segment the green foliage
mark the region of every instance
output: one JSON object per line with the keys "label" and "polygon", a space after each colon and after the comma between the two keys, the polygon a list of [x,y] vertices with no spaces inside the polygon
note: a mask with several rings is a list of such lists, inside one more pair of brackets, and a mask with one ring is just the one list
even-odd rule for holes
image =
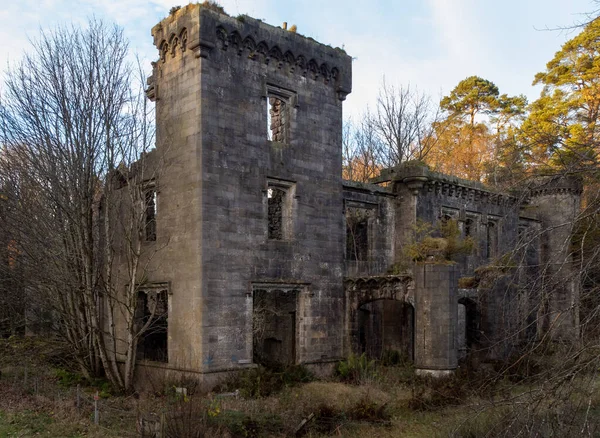
{"label": "green foliage", "polygon": [[185,388],[187,396],[191,397],[198,393],[199,389],[199,382],[197,379],[186,377],[182,377],[174,380],[169,380],[164,384],[165,388],[165,394],[172,397],[177,398],[181,398],[181,394],[178,394],[176,388]]}
{"label": "green foliage", "polygon": [[479,285],[484,289],[489,289],[501,278],[511,273],[512,269],[516,268],[517,264],[513,258],[513,254],[509,253],[503,255],[487,265],[481,266],[475,269],[475,277],[477,285]]}
{"label": "green foliage", "polygon": [[538,164],[548,164],[554,167],[566,168],[589,165],[597,163],[598,130],[596,128],[600,111],[600,20],[593,20],[577,36],[566,42],[547,65],[545,71],[537,74],[533,83],[544,85],[539,99],[531,105],[529,117],[523,125],[522,140],[531,146],[529,152],[530,160]]}
{"label": "green foliage", "polygon": [[418,221],[415,227],[415,231],[416,241],[406,247],[405,251],[407,259],[419,262],[427,261],[442,262],[456,261],[459,256],[471,254],[475,247],[475,242],[471,236],[463,238],[459,229],[457,221],[450,219],[445,221],[439,221],[435,226],[426,222]]}
{"label": "green foliage", "polygon": [[231,392],[239,390],[241,395],[246,398],[258,398],[265,397],[278,392],[287,387],[291,387],[301,383],[307,383],[314,380],[314,375],[305,367],[301,365],[293,365],[277,369],[260,366],[252,369],[233,374],[227,379],[215,388],[215,392]]}
{"label": "green foliage", "polygon": [[285,430],[281,416],[275,414],[251,415],[242,412],[230,410],[226,410],[219,414],[209,419],[209,423],[220,426],[221,430],[225,429],[229,432],[228,436],[248,438],[270,436],[280,436]]}
{"label": "green foliage", "polygon": [[0,410],[0,436],[5,437],[13,437],[36,436],[48,433],[48,428],[49,430],[54,422],[52,417],[46,413],[35,412],[31,410],[24,410],[24,411],[12,414],[5,414]]}
{"label": "green foliage", "polygon": [[228,15],[220,4],[214,1],[210,0],[206,0],[203,2],[199,4],[204,8],[226,15]]}
{"label": "green foliage", "polygon": [[60,386],[67,387],[72,387],[78,385],[78,384],[83,385],[89,383],[80,373],[72,372],[60,368],[54,370],[57,380]]}
{"label": "green foliage", "polygon": [[451,376],[434,378],[432,377],[423,377],[417,378],[413,381],[412,392],[412,396],[408,404],[411,409],[419,411],[424,411],[433,410],[449,406],[459,405],[467,398],[467,388],[470,382],[461,375],[456,374]]}
{"label": "green foliage", "polygon": [[352,354],[345,360],[338,362],[334,370],[334,374],[340,381],[353,384],[359,384],[374,380],[377,378],[377,361],[373,359],[369,359],[365,353],[363,353],[359,356]]}
{"label": "green foliage", "polygon": [[499,91],[496,85],[492,82],[476,76],[470,76],[460,82],[452,91],[449,96],[445,96],[440,103],[440,109],[450,112],[453,117],[467,117],[471,125],[474,125],[475,116],[480,113],[490,114],[498,110],[499,104]]}
{"label": "green foliage", "polygon": [[382,354],[380,361],[382,366],[394,366],[398,365],[403,364],[408,360],[400,351],[394,350],[386,349]]}
{"label": "green foliage", "polygon": [[458,281],[458,287],[461,289],[472,289],[477,287],[478,283],[478,279],[475,277],[460,277]]}
{"label": "green foliage", "polygon": [[327,404],[321,403],[315,411],[315,419],[310,428],[317,433],[330,435],[335,433],[339,434],[342,427],[352,423],[367,423],[383,425],[390,425],[391,416],[385,404],[376,403],[366,395],[359,400],[347,409],[343,410]]}
{"label": "green foliage", "polygon": [[193,437],[214,436],[222,436],[224,431],[215,421],[211,421],[210,408],[205,402],[199,402],[179,399],[169,405],[169,408],[165,414],[164,433],[165,438]]}
{"label": "green foliage", "polygon": [[98,391],[100,398],[107,398],[111,397],[117,393],[112,386],[109,381],[103,378],[96,378],[88,379],[79,373],[70,371],[60,368],[54,369],[54,374],[59,385],[66,388],[71,388],[79,385],[94,388]]}
{"label": "green foliage", "polygon": [[516,96],[500,95],[499,90],[493,82],[476,76],[471,76],[459,82],[450,94],[441,100],[440,107],[446,114],[445,118],[434,123],[436,141],[435,146],[427,157],[428,162],[437,170],[471,180],[484,181],[496,185],[502,180],[507,178],[508,167],[523,163],[520,145],[515,140],[515,127],[520,123],[525,111],[527,100],[523,95]]}

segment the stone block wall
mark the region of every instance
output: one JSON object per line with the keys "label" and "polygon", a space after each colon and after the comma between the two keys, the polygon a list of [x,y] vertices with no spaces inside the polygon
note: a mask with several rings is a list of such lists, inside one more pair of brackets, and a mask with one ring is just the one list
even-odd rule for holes
{"label": "stone block wall", "polygon": [[[385,188],[372,184],[344,181],[343,193],[346,228],[344,243],[345,250],[344,276],[351,277],[382,275],[388,273],[394,262],[394,247],[396,203],[396,196]],[[359,257],[352,257],[349,253],[352,249],[352,242],[348,241],[358,237],[362,237],[359,242],[365,244],[366,248]],[[364,218],[365,227],[363,236],[354,236],[352,227],[353,222],[357,217]]]}
{"label": "stone block wall", "polygon": [[457,355],[458,346],[456,338],[457,324],[457,290],[458,272],[455,265],[419,264],[414,267],[415,309],[415,341],[414,358],[415,366],[421,373],[442,374],[453,371],[458,366]]}
{"label": "stone block wall", "polygon": [[[168,236],[165,259],[152,275],[154,280],[171,282],[169,364],[202,372],[212,372],[242,368],[252,363],[253,291],[297,288],[296,315],[297,344],[295,362],[326,361],[342,355],[343,286],[344,226],[341,170],[342,101],[351,90],[351,59],[344,52],[248,17],[241,21],[193,4],[176,11],[152,30],[160,58],[149,81],[149,94],[157,101],[157,147],[166,151],[167,170],[161,175],[157,235]],[[269,235],[269,204],[274,189],[284,191],[279,207],[270,210],[282,220],[280,233]]]}
{"label": "stone block wall", "polygon": [[581,205],[582,182],[574,177],[550,177],[538,179],[530,189],[529,208],[540,224],[539,237],[541,250],[539,259],[545,268],[541,275],[538,318],[538,336],[542,337],[548,332],[553,340],[571,342],[579,339],[579,306],[581,281],[578,267],[573,256],[572,238]]}
{"label": "stone block wall", "polygon": [[[146,267],[139,281],[168,292],[168,363],[147,365],[185,373],[217,373],[252,366],[259,343],[262,355],[280,362],[312,364],[332,361],[361,348],[361,319],[370,311],[375,350],[398,349],[413,355],[417,369],[436,374],[448,372],[457,367],[458,326],[463,338],[476,324],[459,323],[457,285],[459,276],[472,276],[476,268],[499,262],[507,252],[520,259],[519,268],[478,291],[468,302],[480,317],[481,336],[500,349],[492,355],[505,356],[508,347],[498,342],[510,330],[519,331],[536,313],[543,312],[541,331],[558,319],[566,321],[556,333],[556,338],[576,338],[578,322],[578,287],[569,252],[570,226],[579,206],[579,189],[551,182],[549,186],[531,188],[526,198],[492,191],[482,185],[433,172],[416,163],[385,170],[377,182],[388,182],[387,187],[342,181],[342,102],[351,90],[351,59],[345,52],[251,18],[236,19],[192,3],[174,12],[151,30],[160,56],[148,81],[148,96],[156,102],[157,145],[152,176],[140,182],[156,193],[156,239],[144,242]],[[413,243],[418,219],[433,225],[448,218],[457,221],[462,238],[470,237],[476,243],[473,253],[458,257],[455,264],[418,264],[412,267],[412,279],[399,270],[407,246]],[[536,297],[521,294],[523,284],[535,280],[540,262],[552,267],[543,281],[560,286],[554,293]],[[262,338],[256,336],[257,303],[265,298],[281,312],[267,323]],[[115,272],[123,278],[121,287],[127,284],[125,251],[115,261]],[[528,233],[539,233],[539,238],[527,239]]]}

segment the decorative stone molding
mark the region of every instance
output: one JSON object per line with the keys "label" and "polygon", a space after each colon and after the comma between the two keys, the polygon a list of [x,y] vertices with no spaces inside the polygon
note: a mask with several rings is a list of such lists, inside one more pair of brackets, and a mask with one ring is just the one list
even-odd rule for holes
{"label": "decorative stone molding", "polygon": [[196,58],[211,59],[216,49],[236,55],[249,61],[257,61],[285,74],[297,75],[332,86],[339,100],[344,100],[351,91],[351,58],[341,49],[336,49],[319,43],[313,40],[280,28],[274,27],[255,19],[245,16],[243,20],[230,17],[204,7],[200,4],[190,4],[175,11],[152,29],[155,47],[159,50],[159,61],[154,69],[159,72],[162,65],[182,56],[190,50]]}
{"label": "decorative stone molding", "polygon": [[402,180],[403,183],[406,184],[409,189],[414,196],[417,196],[419,192],[424,185],[427,181],[428,180],[426,177],[420,176],[417,176],[413,177],[407,177]]}
{"label": "decorative stone molding", "polygon": [[376,276],[370,277],[344,278],[344,288],[349,299],[352,307],[355,311],[366,303],[377,300],[384,299],[390,299],[404,302],[414,304],[414,299],[411,295],[412,289],[412,277],[405,275],[392,275],[388,276]]}
{"label": "decorative stone molding", "polygon": [[172,32],[167,42],[166,38],[160,43],[158,47],[159,49],[160,59],[163,63],[166,62],[169,57],[175,58],[179,52],[183,54],[186,51],[188,42],[188,33],[187,28],[183,27],[178,33],[178,34]]}
{"label": "decorative stone molding", "polygon": [[[519,202],[518,198],[510,195],[470,187],[449,181],[427,179],[425,186],[427,191],[434,193],[438,196],[450,198],[459,198],[471,202],[478,202],[487,203],[493,205],[512,205]],[[406,177],[403,181],[404,183],[407,179]]]}
{"label": "decorative stone molding", "polygon": [[[336,66],[331,67],[325,62],[320,62],[313,58],[309,58],[302,54],[294,55],[291,50],[283,50],[276,45],[271,46],[265,41],[256,41],[250,34],[244,37],[236,30],[229,30],[223,25],[219,25],[216,29],[216,36],[220,50],[227,51],[232,51],[239,56],[244,56],[250,60],[258,61],[272,65],[279,69],[285,69],[292,74],[299,74],[314,80],[320,80],[327,84],[331,83],[335,84],[339,77],[339,70]],[[344,100],[348,93],[338,89],[340,100]]]}

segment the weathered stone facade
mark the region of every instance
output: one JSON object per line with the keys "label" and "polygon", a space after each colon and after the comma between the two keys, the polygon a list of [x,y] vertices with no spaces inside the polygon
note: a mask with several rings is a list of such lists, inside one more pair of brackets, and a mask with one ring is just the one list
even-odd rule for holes
{"label": "weathered stone facade", "polygon": [[[167,361],[143,361],[141,365],[204,376],[253,366],[258,357],[282,363],[325,364],[364,350],[378,356],[388,349],[400,351],[425,372],[447,372],[456,368],[459,355],[471,346],[495,342],[508,323],[491,311],[499,306],[516,310],[532,305],[529,296],[524,304],[498,298],[501,280],[478,290],[458,290],[458,277],[469,275],[519,245],[519,229],[541,229],[548,224],[567,220],[575,214],[579,200],[579,186],[555,187],[550,195],[537,188],[527,198],[495,193],[480,185],[431,172],[422,166],[403,166],[385,171],[378,181],[388,185],[346,182],[341,179],[342,102],[351,90],[351,58],[343,51],[245,16],[241,21],[197,5],[187,5],[172,14],[151,30],[160,56],[148,81],[148,96],[156,102],[157,150],[161,165],[152,184],[156,205],[146,245],[158,249],[146,269],[143,288],[168,291]],[[476,242],[476,248],[453,264],[422,263],[401,272],[396,269],[413,240],[417,218],[433,224],[447,217],[457,221],[461,232]],[[577,280],[573,277],[557,296],[546,298],[546,305],[571,324],[560,330],[560,337],[576,337]],[[523,265],[538,266],[543,259],[558,264],[569,252],[563,245],[571,229],[558,236],[549,234],[543,246],[534,240]],[[560,217],[549,213],[552,203],[565,207]],[[510,282],[504,290],[518,292],[519,286]],[[518,266],[519,276],[534,275]]]}

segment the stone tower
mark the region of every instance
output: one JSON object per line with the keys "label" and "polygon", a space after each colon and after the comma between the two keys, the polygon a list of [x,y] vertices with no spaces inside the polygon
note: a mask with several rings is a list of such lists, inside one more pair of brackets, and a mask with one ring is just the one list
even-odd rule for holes
{"label": "stone tower", "polygon": [[[341,357],[343,332],[338,322],[343,318],[343,243],[345,231],[341,173],[342,102],[351,90],[351,59],[345,52],[246,16],[234,18],[193,3],[176,11],[151,30],[160,56],[149,79],[147,94],[156,104],[157,150],[165,164],[157,179],[156,241],[151,244],[162,246],[159,262],[150,273],[149,283],[169,284],[168,361],[160,366],[186,372],[211,373],[250,367],[258,353],[271,360],[287,363],[322,363]],[[260,304],[279,309],[257,328],[257,308]]]}
{"label": "stone tower", "polygon": [[539,178],[531,189],[528,208],[534,212],[541,224],[540,245],[541,260],[544,270],[539,274],[542,280],[540,296],[535,298],[539,301],[538,322],[537,327],[539,339],[548,334],[553,341],[572,342],[579,340],[579,309],[581,280],[578,266],[573,257],[573,238],[574,230],[581,207],[582,181],[576,177],[556,176],[552,177]]}

